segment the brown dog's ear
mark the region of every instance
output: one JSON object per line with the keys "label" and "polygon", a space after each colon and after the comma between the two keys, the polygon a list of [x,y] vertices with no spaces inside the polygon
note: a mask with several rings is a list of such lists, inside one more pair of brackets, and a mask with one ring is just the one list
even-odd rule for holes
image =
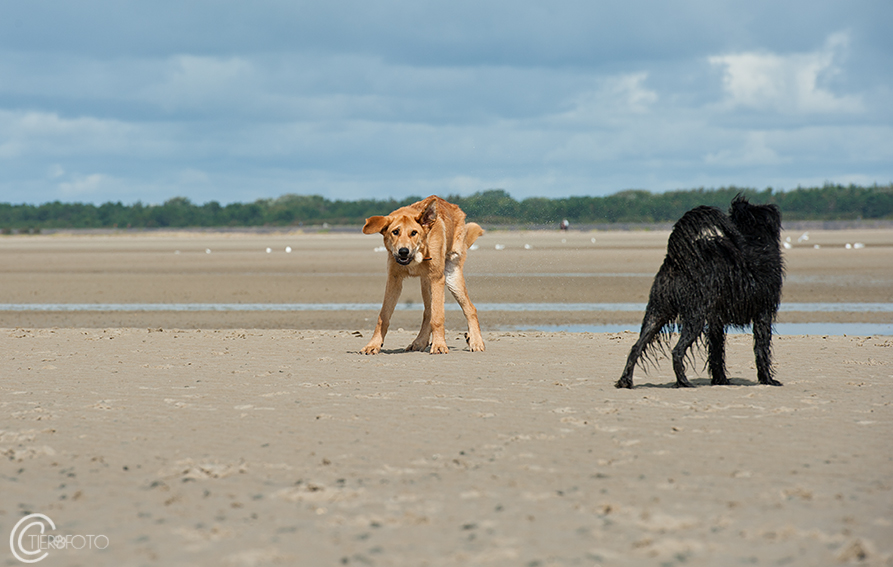
{"label": "brown dog's ear", "polygon": [[434,223],[437,218],[436,204],[436,200],[432,199],[431,200],[427,207],[419,217],[418,216],[417,222],[422,226],[428,228]]}
{"label": "brown dog's ear", "polygon": [[366,234],[382,233],[389,225],[389,221],[388,217],[380,216],[372,216],[374,217],[367,218],[364,226],[362,232]]}

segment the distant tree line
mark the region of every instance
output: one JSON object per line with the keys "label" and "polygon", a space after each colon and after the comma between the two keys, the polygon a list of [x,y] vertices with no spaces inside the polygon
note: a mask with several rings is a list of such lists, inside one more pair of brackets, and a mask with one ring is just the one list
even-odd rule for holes
{"label": "distant tree line", "polygon": [[[685,211],[699,205],[711,205],[726,209],[734,196],[740,192],[756,203],[775,203],[781,208],[785,220],[893,219],[893,185],[863,187],[826,184],[822,187],[804,188],[788,191],[759,190],[734,187],[688,190],[654,193],[642,190],[628,190],[604,197],[582,196],[557,198],[535,197],[518,201],[501,189],[482,191],[466,197],[447,194],[446,199],[461,206],[469,218],[482,223],[524,225],[554,224],[566,219],[574,224],[675,222]],[[35,232],[50,228],[151,228],[293,226],[361,224],[368,216],[383,214],[421,199],[417,195],[399,201],[369,199],[352,201],[330,200],[314,195],[309,196],[288,194],[278,198],[223,205],[213,201],[200,205],[182,197],[173,198],[160,205],[106,203],[99,205],[55,201],[39,205],[0,203],[0,230],[7,234],[14,232]]]}

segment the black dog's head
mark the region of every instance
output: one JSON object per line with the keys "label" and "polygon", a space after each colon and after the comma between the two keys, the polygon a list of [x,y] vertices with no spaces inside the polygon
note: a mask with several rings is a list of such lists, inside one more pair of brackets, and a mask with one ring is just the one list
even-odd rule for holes
{"label": "black dog's head", "polygon": [[738,194],[732,202],[729,211],[729,215],[733,222],[748,242],[757,242],[763,245],[768,245],[773,243],[777,246],[780,242],[781,220],[780,210],[775,204],[758,205],[750,204],[743,195]]}

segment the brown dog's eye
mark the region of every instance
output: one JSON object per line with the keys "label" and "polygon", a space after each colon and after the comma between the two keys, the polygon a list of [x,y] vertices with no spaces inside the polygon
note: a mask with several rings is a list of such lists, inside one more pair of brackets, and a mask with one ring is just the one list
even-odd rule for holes
{"label": "brown dog's eye", "polygon": [[418,233],[418,231],[415,230],[411,231],[410,237],[411,236],[416,236]]}
{"label": "brown dog's eye", "polygon": [[394,229],[392,232],[392,234],[396,236],[399,235],[399,229]]}

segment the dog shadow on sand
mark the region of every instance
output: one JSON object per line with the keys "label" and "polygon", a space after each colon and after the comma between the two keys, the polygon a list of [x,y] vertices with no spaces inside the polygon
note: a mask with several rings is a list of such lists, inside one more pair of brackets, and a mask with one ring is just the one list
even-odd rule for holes
{"label": "dog shadow on sand", "polygon": [[[420,351],[406,350],[404,347],[382,348],[379,353],[374,356],[377,356],[383,355],[410,354],[418,353],[427,355],[430,354],[430,346]],[[451,347],[449,352],[473,352],[466,346],[461,347]],[[365,354],[360,350],[346,351],[350,354]]]}
{"label": "dog shadow on sand", "polygon": [[[375,356],[383,355],[409,353],[415,352],[419,352],[427,354],[430,347],[427,348],[423,351],[408,351],[403,348],[399,348],[395,347],[390,349],[382,348],[379,353]],[[355,354],[364,354],[360,349],[355,351],[349,351]]]}
{"label": "dog shadow on sand", "polygon": [[[633,389],[649,388],[656,389],[680,389],[684,390],[689,388],[677,388],[675,378],[670,378],[671,381],[664,383],[659,383],[647,382],[636,384]],[[758,386],[762,385],[756,380],[752,380],[741,378],[729,377],[729,384],[725,387]],[[711,384],[711,379],[709,378],[697,378],[689,379],[690,383],[696,387],[716,387]]]}

